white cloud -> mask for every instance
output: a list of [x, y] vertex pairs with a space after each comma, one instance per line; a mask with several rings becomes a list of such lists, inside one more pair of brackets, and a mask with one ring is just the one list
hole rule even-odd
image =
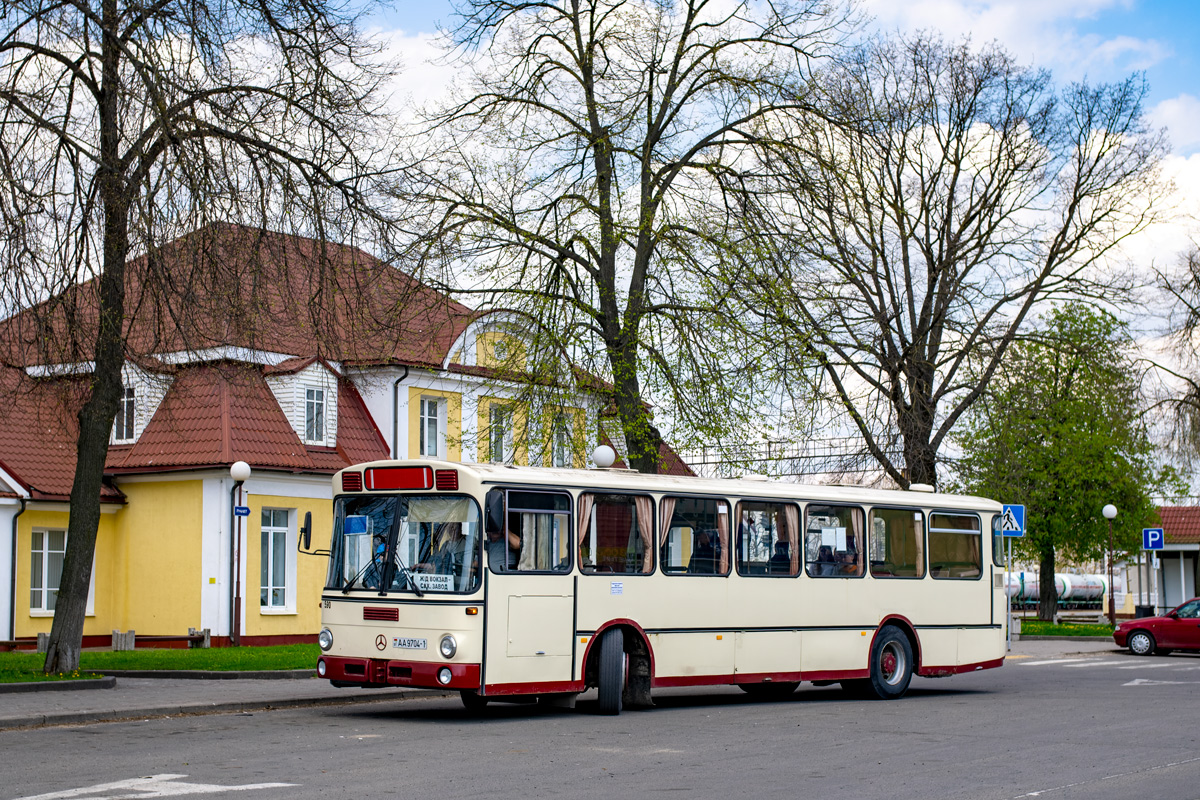
[[1200, 146], [1200, 99], [1190, 94], [1183, 94], [1160, 102], [1149, 113], [1150, 122], [1155, 127], [1166, 127], [1169, 131], [1172, 146], [1177, 153], [1188, 153]]
[[403, 30], [382, 31], [372, 33], [384, 42], [386, 56], [400, 60], [401, 70], [392, 83], [392, 106], [398, 108], [414, 105], [419, 106], [444, 96], [457, 71], [453, 64], [447, 62], [443, 45], [445, 41], [438, 33], [409, 33]]

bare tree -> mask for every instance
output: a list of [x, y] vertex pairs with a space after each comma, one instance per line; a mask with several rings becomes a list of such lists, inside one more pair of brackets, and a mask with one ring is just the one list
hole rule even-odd
[[[3, 303], [7, 312], [26, 309], [6, 330], [3, 357], [9, 365], [91, 363], [85, 402], [78, 414], [77, 466], [71, 495], [68, 545], [45, 668], [50, 673], [78, 668], [87, 592], [99, 517], [101, 481], [126, 359], [167, 339], [187, 345], [189, 298], [205, 296], [230, 327], [239, 324], [234, 300], [258, 303], [253, 280], [222, 285], [222, 275], [237, 277], [223, 253], [193, 260], [194, 271], [182, 275], [163, 272], [160, 245], [216, 220], [307, 233], [318, 240], [347, 240], [361, 224], [385, 222], [372, 208], [379, 178], [375, 92], [388, 71], [357, 32], [356, 19], [340, 4], [314, 0], [60, 0], [6, 1], [0, 20], [0, 137]], [[130, 319], [165, 296], [184, 300], [150, 315], [160, 327], [131, 340]], [[309, 296], [293, 298], [297, 311], [330, 304], [317, 279]], [[257, 291], [280, 290], [260, 283]]]
[[847, 64], [824, 75], [822, 84], [830, 111], [858, 123], [846, 126], [792, 126], [791, 147], [778, 149], [769, 168], [793, 188], [758, 238], [767, 253], [755, 277], [756, 297], [771, 309], [769, 331], [815, 369], [804, 372], [800, 391], [814, 392], [848, 417], [869, 452], [896, 484], [937, 483], [937, 454], [960, 417], [979, 397], [1033, 308], [1059, 297], [1119, 300], [1130, 282], [1111, 263], [1120, 244], [1160, 217], [1168, 187], [1159, 180], [1159, 165], [1167, 149], [1162, 134], [1147, 129], [1143, 106], [1147, 86], [1138, 75], [1112, 85], [1055, 87], [1048, 73], [1021, 67], [998, 46], [949, 45], [927, 34], [874, 42]]
[[745, 154], [763, 145], [764, 119], [811, 112], [805, 81], [812, 63], [837, 51], [850, 13], [840, 2], [821, 0], [766, 4], [704, 0], [550, 0], [539, 2], [465, 0], [456, 36], [461, 60], [474, 71], [470, 86], [456, 101], [429, 117], [415, 138], [424, 143], [421, 176], [410, 176], [411, 232], [420, 236], [427, 281], [443, 269], [442, 282], [488, 307], [508, 308], [524, 316], [545, 350], [562, 348], [582, 365], [611, 382], [610, 395], [623, 428], [632, 467], [649, 472], [657, 467], [660, 438], [645, 400], [653, 396], [701, 431], [717, 433], [729, 424], [753, 374], [736, 371], [741, 349], [721, 265], [744, 258], [740, 220], [751, 185], [743, 171]]

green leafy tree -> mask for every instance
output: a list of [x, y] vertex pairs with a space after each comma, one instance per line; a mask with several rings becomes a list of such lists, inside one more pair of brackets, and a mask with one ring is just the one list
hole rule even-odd
[[[1156, 465], [1154, 449], [1143, 420], [1140, 373], [1129, 353], [1130, 338], [1124, 326], [1110, 314], [1085, 304], [1069, 304], [1041, 318], [1038, 332], [1013, 344], [1003, 368], [969, 417], [959, 441], [966, 456], [959, 462], [961, 489], [1026, 506], [1026, 536], [1015, 541], [1016, 552], [1039, 561], [1041, 575], [1054, 575], [1057, 557], [1078, 560], [1104, 559], [1109, 548], [1109, 527], [1100, 510], [1110, 502], [1119, 510], [1112, 528], [1114, 550], [1125, 553], [1139, 546], [1140, 529], [1158, 519], [1153, 496], [1175, 492], [1179, 481], [1173, 470]], [[1051, 619], [1058, 599], [1053, 580], [1040, 581], [1040, 618]]]

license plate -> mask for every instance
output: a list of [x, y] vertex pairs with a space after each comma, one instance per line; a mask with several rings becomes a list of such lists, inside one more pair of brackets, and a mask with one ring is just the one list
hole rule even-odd
[[423, 650], [427, 649], [427, 640], [423, 638], [402, 638], [398, 637], [393, 639], [393, 647], [403, 649]]

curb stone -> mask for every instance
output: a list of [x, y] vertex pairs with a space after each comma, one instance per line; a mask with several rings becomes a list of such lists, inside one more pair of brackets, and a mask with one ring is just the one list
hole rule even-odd
[[116, 687], [116, 677], [109, 675], [96, 679], [21, 682], [17, 683], [0, 683], [0, 694], [11, 693], [23, 693], [45, 691], [66, 691], [112, 689]]

